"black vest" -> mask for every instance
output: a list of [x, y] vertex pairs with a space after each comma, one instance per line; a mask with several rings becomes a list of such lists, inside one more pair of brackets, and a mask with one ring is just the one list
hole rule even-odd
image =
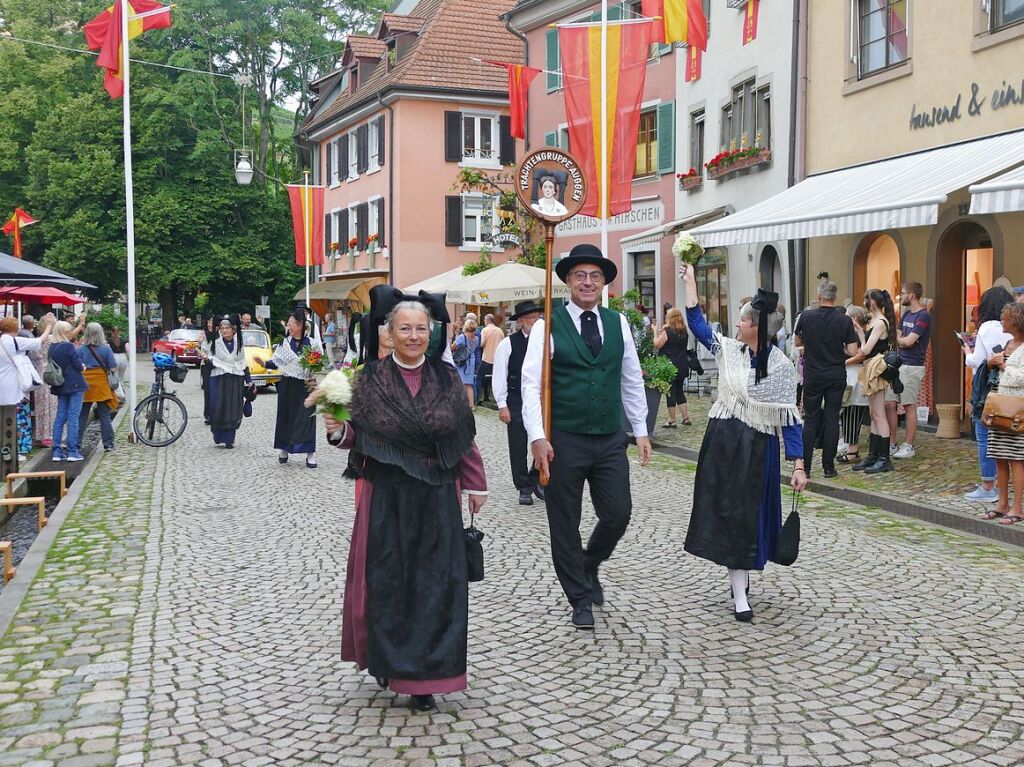
[[509, 335], [511, 347], [511, 353], [508, 361], [507, 376], [507, 390], [509, 394], [519, 395], [521, 391], [521, 373], [528, 345], [528, 337], [520, 331]]

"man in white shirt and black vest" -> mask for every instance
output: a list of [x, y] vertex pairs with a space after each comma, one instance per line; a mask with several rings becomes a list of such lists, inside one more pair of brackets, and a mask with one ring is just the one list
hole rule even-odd
[[[551, 312], [551, 383], [552, 405], [551, 434], [545, 434], [541, 406], [544, 320], [539, 320], [532, 328], [522, 372], [524, 422], [537, 468], [551, 477], [545, 491], [554, 566], [561, 585], [573, 609], [572, 622], [579, 629], [594, 629], [593, 605], [603, 605], [604, 597], [597, 568], [608, 559], [628, 526], [632, 507], [629, 482], [628, 439], [623, 428], [623, 410], [630, 422], [644, 467], [650, 462], [651, 446], [646, 427], [647, 406], [641, 369], [632, 333], [623, 315], [598, 305], [604, 288], [616, 278], [618, 268], [593, 245], [585, 244], [575, 246], [554, 268], [570, 290], [571, 302]], [[598, 521], [584, 550], [579, 532], [584, 482], [588, 483]]]
[[523, 418], [521, 376], [531, 330], [534, 324], [541, 316], [542, 308], [532, 301], [517, 303], [511, 319], [518, 324], [519, 330], [504, 338], [498, 345], [493, 362], [492, 389], [499, 411], [499, 417], [508, 427], [508, 449], [513, 482], [519, 492], [519, 505], [533, 505], [533, 495], [544, 501], [544, 493], [538, 483], [538, 473], [535, 467], [529, 469], [526, 457], [530, 450]]

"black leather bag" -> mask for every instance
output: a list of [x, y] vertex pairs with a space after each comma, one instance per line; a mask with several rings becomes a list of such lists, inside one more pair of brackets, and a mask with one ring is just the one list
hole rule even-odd
[[478, 582], [484, 580], [484, 563], [482, 541], [485, 536], [483, 532], [475, 527], [475, 515], [471, 515], [470, 526], [464, 529], [467, 567], [467, 578], [469, 582]]
[[783, 525], [776, 553], [776, 560], [780, 565], [787, 566], [794, 564], [798, 557], [800, 540], [800, 519], [797, 507], [800, 494], [794, 491], [792, 508]]
[[687, 365], [690, 372], [699, 376], [704, 375], [704, 370], [699, 358], [696, 349], [687, 349]]

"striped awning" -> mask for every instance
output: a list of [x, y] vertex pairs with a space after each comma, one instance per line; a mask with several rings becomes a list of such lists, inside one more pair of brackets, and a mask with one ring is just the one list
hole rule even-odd
[[970, 214], [989, 214], [1024, 211], [1024, 165], [982, 184], [977, 184], [970, 187], [971, 197]]
[[1024, 160], [1024, 130], [1022, 130], [927, 150], [815, 175], [758, 204], [720, 220], [695, 228], [692, 232], [705, 247], [817, 237], [932, 225], [937, 222], [939, 206], [946, 202], [949, 194], [974, 182], [989, 178]]
[[733, 209], [727, 205], [718, 207], [666, 223], [648, 230], [620, 239], [620, 245], [624, 247], [634, 247], [658, 242], [667, 236], [675, 234], [681, 230], [690, 228], [701, 223], [719, 218], [726, 215]]

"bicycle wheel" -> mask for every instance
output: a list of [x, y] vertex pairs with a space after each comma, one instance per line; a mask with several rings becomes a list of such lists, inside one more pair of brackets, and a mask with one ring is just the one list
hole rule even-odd
[[185, 406], [177, 397], [166, 393], [150, 394], [137, 405], [134, 420], [134, 428], [139, 440], [148, 446], [166, 446], [178, 439], [187, 427], [188, 415]]

